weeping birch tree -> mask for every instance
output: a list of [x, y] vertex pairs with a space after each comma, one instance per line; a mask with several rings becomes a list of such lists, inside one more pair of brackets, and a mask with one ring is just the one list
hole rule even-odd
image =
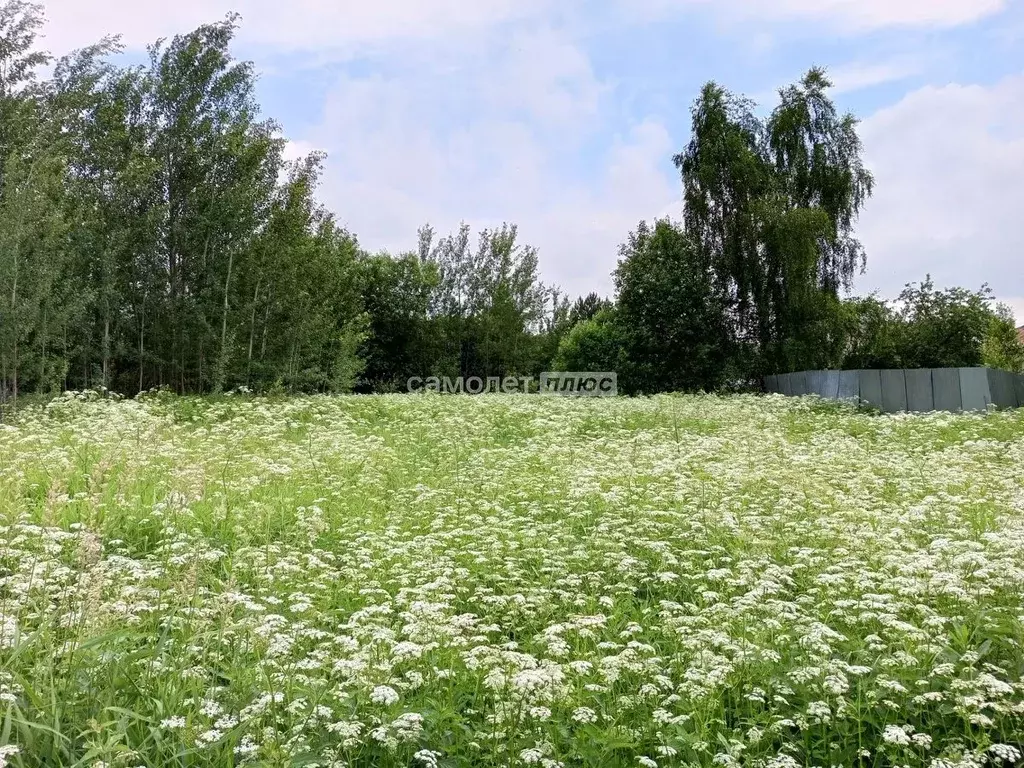
[[693, 107], [692, 139], [686, 149], [673, 159], [684, 180], [685, 226], [727, 300], [734, 339], [755, 353], [755, 368], [766, 371], [828, 365], [820, 351], [831, 348], [820, 340], [835, 327], [830, 319], [838, 303], [838, 293], [866, 263], [863, 248], [853, 233], [857, 217], [873, 186], [872, 175], [864, 168], [855, 117], [839, 113], [826, 93], [831, 85], [823, 70], [814, 68], [797, 83], [780, 91], [780, 102], [766, 120], [756, 115], [754, 103], [709, 82]]

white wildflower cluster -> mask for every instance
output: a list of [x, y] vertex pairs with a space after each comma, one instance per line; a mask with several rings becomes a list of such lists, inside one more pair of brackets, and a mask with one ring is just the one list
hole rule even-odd
[[18, 626], [15, 620], [14, 616], [9, 616], [0, 611], [0, 650], [13, 648], [18, 635]]
[[393, 688], [389, 686], [381, 685], [374, 688], [369, 698], [373, 703], [385, 706], [389, 706], [398, 702], [400, 697], [397, 691]]
[[588, 707], [577, 707], [572, 713], [572, 720], [585, 724], [596, 723], [598, 720], [598, 715], [594, 710]]
[[1018, 747], [1006, 744], [998, 743], [989, 746], [989, 752], [1000, 760], [1011, 765], [1019, 763], [1022, 758], [1022, 752]]
[[[51, 723], [55, 699], [69, 740], [44, 728], [32, 729], [33, 749], [0, 743], [0, 767], [50, 765], [163, 765], [170, 755], [190, 755], [198, 764], [355, 766], [519, 765], [552, 768], [585, 764], [786, 768], [888, 764], [910, 768], [978, 768], [1021, 764], [1024, 540], [1024, 412], [879, 417], [806, 399], [708, 396], [584, 400], [501, 395], [260, 398], [239, 389], [233, 397], [204, 400], [159, 393], [123, 401], [80, 393], [22, 411], [0, 439], [0, 722]], [[19, 725], [0, 733], [16, 741]]]

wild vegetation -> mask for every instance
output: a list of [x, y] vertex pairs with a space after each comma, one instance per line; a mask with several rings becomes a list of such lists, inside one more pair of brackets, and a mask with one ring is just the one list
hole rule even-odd
[[0, 765], [16, 768], [175, 766], [706, 766], [772, 768], [851, 766], [958, 768], [1020, 764], [1024, 721], [1024, 514], [1024, 412], [877, 417], [810, 399], [747, 396], [578, 399], [526, 395], [179, 398], [164, 394], [123, 401], [71, 393], [48, 406], [25, 408], [15, 426], [0, 427]]
[[231, 55], [237, 16], [152, 44], [146, 64], [126, 66], [115, 37], [55, 61], [35, 45], [42, 10], [22, 0], [0, 2], [0, 768], [362, 767], [989, 768], [1024, 761], [1024, 411], [877, 417], [840, 404], [748, 394], [576, 399], [537, 395], [398, 395], [410, 377], [531, 377], [546, 369], [616, 371], [625, 394], [751, 389], [763, 374], [808, 368], [990, 365], [1024, 371], [1024, 346], [991, 292], [911, 283], [896, 302], [844, 296], [866, 257], [854, 225], [875, 183], [862, 161], [856, 119], [831, 103], [827, 73], [814, 67], [767, 111], [711, 82], [695, 100], [689, 143], [674, 159], [682, 182], [681, 219], [640, 223], [621, 245], [613, 295], [570, 298], [540, 280], [540, 255], [511, 223], [475, 234], [467, 224], [444, 236], [424, 225], [407, 254], [369, 253], [316, 197], [324, 155], [286, 161], [282, 130], [259, 109], [254, 66]]

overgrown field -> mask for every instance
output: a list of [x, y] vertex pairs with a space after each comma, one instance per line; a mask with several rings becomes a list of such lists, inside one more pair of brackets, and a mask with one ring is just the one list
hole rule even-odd
[[746, 396], [576, 400], [537, 396], [424, 396], [336, 398], [103, 401], [66, 398], [0, 429], [0, 746], [0, 766], [713, 766], [754, 768], [1020, 765], [1024, 734], [1024, 413], [877, 417], [814, 401]]

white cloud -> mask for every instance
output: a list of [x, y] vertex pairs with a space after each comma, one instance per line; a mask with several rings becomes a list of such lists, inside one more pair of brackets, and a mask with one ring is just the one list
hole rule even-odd
[[553, 184], [560, 192], [545, 210], [523, 209], [523, 221], [537, 221], [537, 225], [530, 227], [535, 242], [541, 249], [542, 267], [547, 278], [572, 294], [583, 294], [593, 290], [609, 295], [613, 293], [611, 274], [618, 262], [618, 247], [641, 220], [650, 220], [667, 216], [678, 218], [682, 208], [679, 183], [665, 165], [675, 147], [668, 132], [660, 122], [650, 119], [633, 127], [628, 135], [619, 139], [599, 164], [605, 169], [593, 185], [576, 185]]
[[[94, 42], [107, 33], [121, 33], [128, 48], [139, 49], [161, 37], [191, 30], [200, 24], [221, 19], [231, 10], [243, 16], [241, 41], [292, 51], [330, 51], [341, 56], [396, 43], [461, 38], [466, 40], [500, 23], [528, 19], [557, 18], [567, 14], [592, 15], [595, 9], [584, 0], [489, 0], [480, 3], [461, 0], [287, 0], [102, 0], [42, 0], [50, 21], [45, 30], [45, 46], [59, 54]], [[726, 20], [786, 20], [800, 18], [821, 22], [838, 30], [854, 32], [893, 26], [953, 26], [977, 20], [1006, 8], [1009, 0], [616, 0], [612, 7], [625, 25], [705, 6]]]
[[412, 250], [417, 227], [429, 221], [441, 233], [455, 228], [463, 218], [476, 229], [507, 221], [519, 224], [522, 240], [540, 248], [544, 278], [576, 294], [597, 288], [610, 292], [618, 245], [640, 219], [661, 215], [679, 193], [668, 162], [674, 145], [664, 126], [656, 120], [639, 121], [596, 157], [585, 147], [596, 126], [605, 127], [604, 86], [591, 70], [588, 60], [565, 38], [546, 28], [463, 61], [457, 88], [452, 87], [446, 60], [411, 66], [391, 76], [341, 77], [330, 94], [320, 127], [305, 138], [330, 152], [321, 196], [368, 249]]
[[282, 152], [283, 159], [288, 162], [294, 161], [307, 156], [319, 149], [307, 141], [297, 140], [287, 140]]
[[890, 26], [952, 26], [973, 21], [996, 12], [1006, 7], [1008, 0], [752, 0], [738, 4], [749, 8], [751, 12], [835, 19], [836, 23], [863, 29]]
[[925, 70], [926, 64], [923, 58], [909, 56], [874, 62], [858, 61], [827, 69], [829, 77], [834, 84], [833, 93], [838, 95], [905, 79], [919, 74]]
[[715, 13], [731, 21], [806, 19], [821, 21], [839, 30], [854, 32], [890, 27], [922, 26], [927, 27], [950, 27], [974, 21], [1007, 8], [1008, 0], [634, 0], [627, 7], [634, 13], [641, 13], [648, 16], [677, 12], [698, 5], [712, 6]]
[[861, 236], [868, 253], [868, 274], [859, 281], [860, 290], [879, 289], [889, 296], [897, 293], [904, 282], [920, 280], [929, 271], [938, 287], [958, 285], [975, 289], [987, 281], [999, 297], [1024, 296], [1024, 272], [1021, 268], [1024, 240], [1021, 213], [1024, 203], [1024, 79], [1024, 73], [989, 86], [971, 85], [928, 86], [908, 95], [898, 103], [873, 115], [861, 125], [867, 161], [876, 176], [877, 188], [862, 217]]
[[289, 50], [351, 50], [355, 47], [400, 41], [432, 39], [444, 35], [468, 35], [501, 22], [532, 16], [549, 5], [550, 0], [489, 0], [483, 3], [468, 3], [461, 0], [376, 0], [370, 3], [359, 0], [217, 0], [110, 0], [43, 0], [49, 22], [45, 30], [47, 47], [58, 54], [94, 42], [107, 33], [121, 33], [126, 47], [139, 49], [159, 38], [190, 30], [203, 23], [220, 20], [227, 12], [237, 11], [243, 16], [242, 41]]

